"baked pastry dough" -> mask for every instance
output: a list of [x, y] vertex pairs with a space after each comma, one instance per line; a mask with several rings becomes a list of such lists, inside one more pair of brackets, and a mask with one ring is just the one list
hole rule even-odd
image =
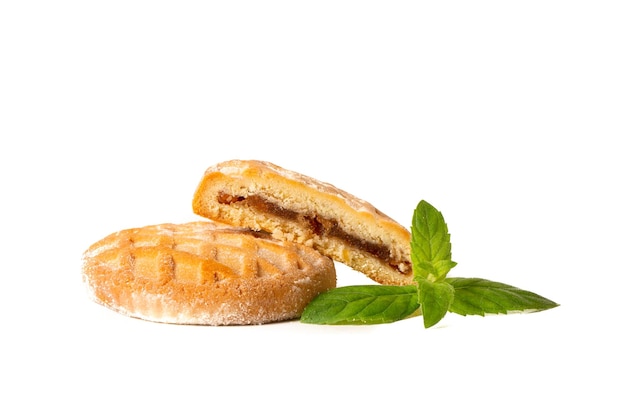
[[271, 233], [274, 238], [307, 245], [334, 259], [360, 271], [381, 284], [400, 285], [413, 283], [410, 253], [410, 232], [368, 203], [332, 185], [263, 161], [232, 160], [218, 164], [207, 169], [196, 190], [192, 205], [195, 213], [206, 218], [240, 227]]
[[183, 224], [164, 224], [124, 230], [110, 235], [92, 245], [83, 255], [83, 278], [95, 301], [123, 314], [152, 321], [182, 324], [230, 325], [235, 324], [257, 324], [298, 318], [306, 305], [319, 293], [335, 287], [336, 279], [334, 264], [331, 259], [306, 246], [273, 239], [266, 233], [240, 229], [207, 221], [199, 221]]

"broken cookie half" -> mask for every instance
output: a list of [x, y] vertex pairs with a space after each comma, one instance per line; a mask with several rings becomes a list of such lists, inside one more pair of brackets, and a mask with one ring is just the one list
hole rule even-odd
[[385, 285], [403, 285], [413, 283], [410, 250], [410, 231], [368, 203], [332, 185], [263, 161], [232, 160], [220, 163], [207, 169], [195, 193], [193, 201], [193, 211], [200, 216], [234, 226], [269, 232], [274, 238], [308, 245], [325, 255], [352, 268]]

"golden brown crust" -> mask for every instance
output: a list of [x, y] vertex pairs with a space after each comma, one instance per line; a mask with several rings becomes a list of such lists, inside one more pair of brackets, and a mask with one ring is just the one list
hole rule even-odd
[[221, 163], [207, 169], [195, 193], [192, 206], [196, 214], [217, 221], [251, 229], [267, 231], [276, 238], [309, 245], [322, 253], [363, 273], [379, 283], [400, 285], [413, 283], [410, 259], [410, 235], [409, 231], [370, 204], [332, 185], [263, 161], [248, 161], [234, 160]]
[[317, 294], [336, 286], [335, 268], [332, 260], [305, 246], [272, 239], [269, 235], [203, 221], [184, 224], [165, 224], [125, 230], [110, 235], [91, 246], [83, 255], [83, 277], [95, 301], [123, 314], [152, 321], [182, 324], [228, 325], [235, 324], [257, 324], [298, 318], [305, 307]]

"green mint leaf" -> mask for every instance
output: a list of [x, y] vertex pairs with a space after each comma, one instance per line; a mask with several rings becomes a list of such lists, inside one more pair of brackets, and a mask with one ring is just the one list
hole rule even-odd
[[547, 310], [558, 306], [555, 302], [534, 293], [501, 283], [478, 278], [448, 278], [444, 280], [454, 288], [454, 299], [450, 306], [449, 311], [463, 316], [467, 315], [506, 314], [512, 312], [523, 312]]
[[413, 268], [413, 274], [416, 279], [427, 279], [433, 281], [444, 279], [449, 271], [457, 264], [451, 260], [451, 248], [450, 237], [447, 226], [441, 213], [423, 199], [417, 206], [413, 215], [411, 230], [411, 257]]
[[425, 328], [431, 327], [438, 323], [447, 313], [455, 297], [455, 289], [447, 280], [432, 282], [427, 279], [418, 279], [418, 300], [421, 305], [422, 314]]
[[412, 285], [402, 286], [356, 285], [335, 288], [319, 295], [311, 301], [303, 311], [300, 321], [305, 323], [316, 324], [372, 324], [389, 323], [403, 319], [414, 313], [419, 307], [417, 292], [417, 287]]

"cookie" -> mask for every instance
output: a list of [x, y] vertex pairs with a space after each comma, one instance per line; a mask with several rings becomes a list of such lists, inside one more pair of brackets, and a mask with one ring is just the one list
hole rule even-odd
[[163, 224], [124, 230], [110, 235], [90, 246], [83, 255], [83, 279], [94, 301], [122, 314], [151, 321], [180, 324], [227, 325], [259, 324], [298, 318], [307, 304], [320, 293], [336, 286], [334, 262], [310, 247], [271, 238], [269, 234], [219, 225], [209, 221], [200, 221], [183, 224]]
[[405, 228], [370, 204], [332, 185], [263, 161], [232, 160], [215, 165], [206, 170], [195, 192], [192, 204], [193, 211], [203, 217], [232, 225], [270, 233], [277, 239], [307, 245], [337, 261], [345, 264], [382, 284], [400, 285], [413, 283], [410, 250], [410, 232]]

